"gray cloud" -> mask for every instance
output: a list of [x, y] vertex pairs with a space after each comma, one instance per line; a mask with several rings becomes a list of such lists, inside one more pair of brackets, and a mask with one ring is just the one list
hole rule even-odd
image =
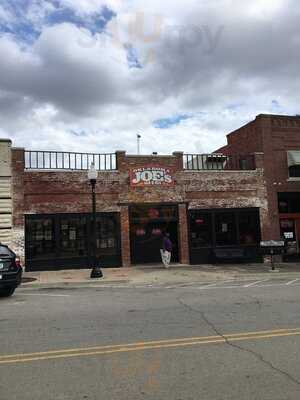
[[[174, 150], [199, 151], [210, 151], [224, 143], [224, 134], [262, 112], [270, 112], [275, 109], [273, 99], [279, 102], [282, 113], [298, 113], [297, 105], [299, 98], [299, 58], [300, 32], [298, 26], [300, 4], [294, 0], [283, 3], [279, 0], [272, 3], [255, 0], [249, 5], [237, 1], [219, 0], [208, 4], [203, 1], [200, 5], [190, 1], [193, 7], [185, 13], [172, 11], [172, 2], [170, 2], [170, 16], [161, 15], [162, 25], [161, 30], [157, 36], [148, 41], [140, 35], [125, 35], [128, 28], [128, 19], [137, 17], [133, 8], [124, 21], [121, 7], [115, 21], [118, 28], [118, 40], [107, 33], [93, 35], [70, 24], [64, 24], [43, 28], [42, 33], [32, 47], [22, 48], [16, 39], [5, 35], [0, 36], [0, 91], [1, 132], [10, 134], [17, 144], [32, 146], [41, 143], [52, 148], [51, 137], [55, 143], [58, 135], [66, 135], [60, 146], [81, 147], [99, 146], [99, 151], [123, 148], [135, 152], [134, 134], [139, 130], [143, 132], [144, 151], [170, 152]], [[191, 113], [194, 117], [162, 132], [152, 127], [152, 121], [177, 114]], [[128, 41], [129, 36], [143, 69], [129, 68], [127, 64], [125, 45]], [[87, 135], [72, 135], [72, 132], [87, 132]], [[153, 17], [145, 13], [144, 18], [145, 22]], [[47, 141], [38, 140], [47, 135]], [[31, 132], [39, 130], [39, 136]]]

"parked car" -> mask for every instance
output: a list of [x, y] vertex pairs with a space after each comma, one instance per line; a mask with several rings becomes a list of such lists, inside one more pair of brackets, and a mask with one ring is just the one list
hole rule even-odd
[[16, 255], [9, 247], [5, 245], [0, 243], [0, 297], [7, 297], [12, 295], [15, 291], [16, 287], [20, 285], [22, 276], [22, 267], [19, 259]]

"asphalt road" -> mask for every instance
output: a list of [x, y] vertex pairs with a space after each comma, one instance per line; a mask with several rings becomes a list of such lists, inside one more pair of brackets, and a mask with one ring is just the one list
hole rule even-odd
[[102, 287], [33, 290], [20, 288], [11, 299], [0, 299], [0, 400], [95, 400], [103, 399], [226, 400], [256, 399], [261, 400], [300, 400], [300, 320], [299, 303], [300, 281], [287, 280], [259, 281], [254, 279], [249, 281], [198, 284], [187, 286], [123, 288]]

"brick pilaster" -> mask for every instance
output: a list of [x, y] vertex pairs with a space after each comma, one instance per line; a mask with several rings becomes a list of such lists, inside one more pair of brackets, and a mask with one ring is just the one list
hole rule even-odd
[[180, 262], [183, 264], [189, 264], [189, 251], [188, 234], [187, 213], [186, 204], [179, 204], [179, 243], [180, 247], [179, 248], [179, 252]]
[[122, 262], [122, 266], [125, 267], [130, 267], [131, 265], [130, 250], [130, 235], [129, 214], [129, 210], [127, 205], [121, 205], [120, 208], [121, 230], [121, 242]]

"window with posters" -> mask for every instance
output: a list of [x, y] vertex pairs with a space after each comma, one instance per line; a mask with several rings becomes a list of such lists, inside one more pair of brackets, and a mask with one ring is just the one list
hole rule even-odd
[[[65, 268], [79, 266], [85, 268], [90, 266], [89, 258], [91, 257], [92, 253], [93, 222], [91, 213], [63, 213], [61, 214], [26, 215], [25, 220], [25, 241], [26, 267], [30, 270], [40, 270], [50, 267], [54, 269], [62, 266]], [[119, 217], [118, 213], [97, 213], [96, 218], [96, 255], [101, 261], [101, 266], [116, 266], [120, 265], [120, 236]]]

